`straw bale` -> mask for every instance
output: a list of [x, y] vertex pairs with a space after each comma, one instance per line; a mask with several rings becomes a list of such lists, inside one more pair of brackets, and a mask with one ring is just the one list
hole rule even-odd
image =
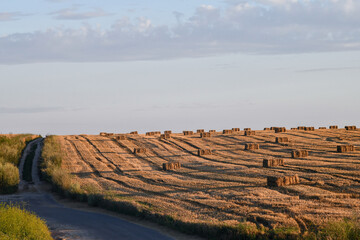
[[211, 149], [198, 149], [198, 156], [208, 155], [212, 155], [212, 153]]
[[253, 143], [248, 143], [246, 144], [245, 145], [245, 150], [255, 150], [259, 149], [259, 144]]

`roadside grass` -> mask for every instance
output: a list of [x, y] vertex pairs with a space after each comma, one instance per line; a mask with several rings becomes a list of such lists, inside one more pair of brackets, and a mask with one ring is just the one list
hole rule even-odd
[[110, 192], [105, 192], [100, 190], [93, 186], [86, 185], [82, 186], [74, 179], [74, 177], [61, 168], [63, 156], [59, 142], [56, 136], [49, 136], [45, 139], [42, 154], [42, 173], [47, 180], [52, 183], [54, 190], [63, 196], [79, 201], [86, 202], [91, 206], [97, 206], [111, 211], [134, 216], [155, 222], [159, 224], [187, 234], [197, 235], [209, 239], [235, 239], [255, 240], [276, 239], [292, 239], [296, 240], [300, 239], [313, 240], [360, 240], [360, 219], [356, 218], [337, 221], [330, 221], [321, 226], [317, 226], [304, 233], [300, 233], [299, 229], [294, 227], [288, 228], [283, 227], [279, 228], [271, 229], [248, 222], [244, 222], [235, 226], [224, 224], [216, 224], [209, 222], [189, 222], [174, 216], [169, 215], [164, 211], [154, 208], [148, 203], [128, 198], [117, 196]]
[[18, 166], [21, 155], [28, 142], [38, 137], [34, 135], [28, 134], [21, 134], [19, 135], [0, 135], [0, 194], [8, 194], [16, 192], [18, 188], [19, 180], [19, 174], [17, 166]]
[[17, 167], [10, 163], [0, 163], [0, 194], [8, 194], [16, 192], [18, 188], [19, 181], [19, 172]]
[[30, 134], [21, 134], [17, 135], [1, 135], [0, 138], [0, 160], [3, 161], [11, 163], [16, 166], [18, 166], [20, 157], [21, 157], [22, 152], [28, 142], [34, 140], [34, 139], [39, 136], [35, 136]]
[[25, 210], [18, 206], [0, 203], [0, 239], [8, 240], [49, 240], [53, 239], [49, 230], [44, 221], [35, 215]]

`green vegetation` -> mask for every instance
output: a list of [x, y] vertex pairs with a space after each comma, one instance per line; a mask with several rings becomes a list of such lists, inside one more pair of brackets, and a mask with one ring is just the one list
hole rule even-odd
[[17, 206], [4, 204], [2, 203], [0, 206], [0, 239], [8, 240], [51, 240], [52, 238], [49, 230], [43, 220], [27, 211]]
[[7, 194], [16, 192], [18, 187], [19, 181], [19, 172], [17, 167], [10, 163], [0, 163], [0, 194]]
[[324, 239], [339, 240], [345, 239], [345, 240], [349, 239], [354, 240], [360, 240], [360, 217], [354, 217], [350, 219], [345, 219], [341, 221], [331, 221], [326, 224], [319, 231], [317, 235], [319, 240], [320, 239]]
[[19, 135], [4, 135], [0, 136], [0, 162], [6, 162], [11, 163], [16, 166], [18, 166], [20, 157], [21, 157], [22, 152], [26, 145], [26, 143], [34, 139], [34, 135], [26, 134], [23, 134]]
[[300, 233], [300, 230], [296, 228], [280, 228], [270, 229], [246, 222], [242, 223], [237, 226], [222, 225], [209, 223], [203, 223], [185, 222], [181, 220], [157, 210], [147, 203], [136, 201], [130, 198], [126, 198], [122, 196], [117, 196], [109, 192], [102, 192], [93, 186], [79, 184], [74, 177], [61, 168], [63, 156], [61, 150], [60, 144], [56, 136], [49, 136], [45, 140], [42, 156], [43, 160], [42, 167], [42, 172], [53, 185], [55, 191], [67, 197], [85, 202], [92, 206], [97, 206], [112, 211], [130, 215], [149, 220], [185, 233], [198, 235], [210, 239], [294, 239], [323, 240], [360, 240], [360, 219], [356, 218], [335, 222], [329, 222], [323, 226], [319, 226], [304, 233]]
[[26, 146], [26, 143], [34, 139], [35, 135], [26, 134], [21, 135], [4, 135], [0, 136], [0, 194], [7, 194], [16, 192], [18, 187], [19, 181], [19, 175], [17, 166], [23, 150]]

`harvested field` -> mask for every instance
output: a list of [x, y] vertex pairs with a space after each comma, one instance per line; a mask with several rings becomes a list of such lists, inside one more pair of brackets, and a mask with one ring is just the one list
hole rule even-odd
[[[231, 226], [235, 226], [245, 221], [271, 228], [282, 226], [299, 228], [304, 231], [314, 224], [321, 224], [324, 220], [351, 217], [360, 211], [360, 151], [337, 153], [337, 146], [352, 145], [356, 148], [360, 147], [360, 130], [348, 131], [344, 129], [323, 129], [325, 130], [305, 131], [290, 130], [276, 134], [272, 131], [257, 131], [256, 135], [244, 136], [240, 134], [225, 135], [221, 133], [212, 133], [212, 138], [199, 138], [199, 135], [188, 135], [173, 133], [171, 138], [165, 141], [157, 137], [138, 135], [127, 135], [127, 139], [119, 141], [115, 138], [97, 135], [79, 136], [60, 136], [61, 147], [66, 154], [62, 167], [72, 174], [80, 185], [95, 187], [104, 194], [108, 194], [121, 201], [133, 203], [137, 206], [159, 214], [166, 214], [184, 222], [197, 223], [227, 224]], [[292, 158], [291, 154], [294, 149], [305, 150], [311, 153], [308, 158]], [[164, 171], [163, 164], [178, 162], [182, 166], [174, 171]], [[281, 159], [285, 161], [285, 165], [280, 161], [263, 168], [264, 159]], [[281, 136], [291, 138], [291, 143], [281, 144], [275, 143], [274, 139]], [[259, 144], [261, 148], [254, 151], [246, 151], [244, 146], [249, 143]], [[200, 149], [212, 149], [210, 155], [197, 154]], [[143, 152], [134, 154], [134, 149], [147, 149]]]

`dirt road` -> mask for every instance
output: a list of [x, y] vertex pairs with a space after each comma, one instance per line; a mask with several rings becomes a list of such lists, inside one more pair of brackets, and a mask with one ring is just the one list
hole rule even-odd
[[37, 144], [33, 165], [34, 164], [32, 175], [33, 183], [28, 183], [22, 180], [20, 185], [20, 189], [18, 193], [12, 195], [0, 196], [0, 202], [3, 201], [24, 204], [26, 208], [35, 213], [47, 222], [56, 239], [80, 240], [81, 239], [91, 240], [96, 239], [150, 239], [174, 239], [155, 230], [136, 224], [132, 223], [117, 217], [105, 214], [80, 210], [67, 207], [61, 204], [55, 200], [52, 194], [48, 192], [49, 187], [44, 183], [39, 181], [37, 170], [37, 163], [40, 155], [43, 139], [39, 139], [30, 143], [25, 150], [20, 165], [20, 173], [22, 176], [22, 169], [27, 155], [34, 144]]

